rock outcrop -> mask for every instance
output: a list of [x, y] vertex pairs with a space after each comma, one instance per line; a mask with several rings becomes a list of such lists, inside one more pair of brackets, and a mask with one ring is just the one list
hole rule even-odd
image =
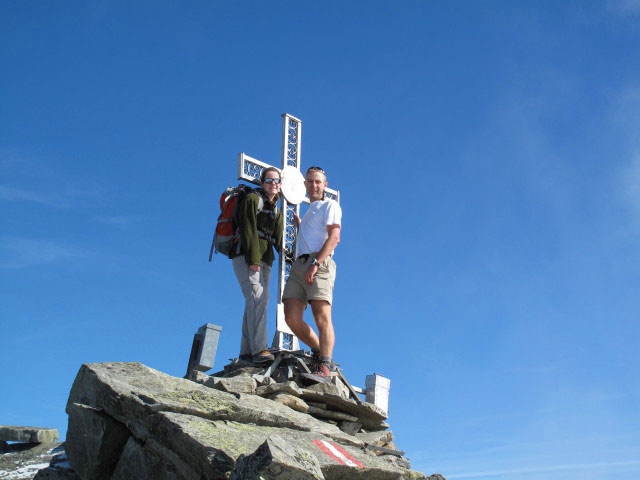
[[371, 479], [375, 480], [422, 479], [428, 477], [410, 469], [408, 461], [397, 452], [378, 447], [392, 445], [393, 436], [386, 429], [386, 415], [374, 406], [343, 397], [339, 388], [332, 389], [330, 383], [303, 389], [294, 382], [276, 383], [260, 369], [246, 369], [224, 378], [215, 378], [200, 374], [193, 381], [169, 376], [138, 363], [83, 364], [74, 382], [67, 405], [69, 420], [66, 449], [70, 464], [81, 480], [181, 479], [190, 480], [249, 479]]

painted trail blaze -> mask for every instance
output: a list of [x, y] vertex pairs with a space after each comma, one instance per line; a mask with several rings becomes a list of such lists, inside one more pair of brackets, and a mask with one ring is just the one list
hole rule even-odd
[[313, 443], [328, 456], [339, 463], [352, 467], [365, 468], [363, 464], [354, 458], [341, 447], [334, 443], [322, 440], [313, 440]]

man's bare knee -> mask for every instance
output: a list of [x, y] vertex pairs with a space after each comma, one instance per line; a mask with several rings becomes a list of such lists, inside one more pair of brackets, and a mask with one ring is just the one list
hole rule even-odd
[[286, 323], [290, 326], [300, 324], [303, 320], [303, 316], [305, 307], [305, 303], [297, 299], [292, 298], [284, 299], [284, 307], [285, 319]]

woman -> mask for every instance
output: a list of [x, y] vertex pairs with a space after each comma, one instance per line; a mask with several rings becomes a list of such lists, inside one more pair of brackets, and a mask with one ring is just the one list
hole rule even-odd
[[269, 283], [274, 254], [272, 245], [279, 253], [283, 231], [283, 216], [275, 204], [280, 195], [281, 179], [279, 170], [273, 166], [262, 171], [260, 179], [262, 187], [246, 195], [239, 205], [237, 223], [240, 236], [240, 253], [232, 258], [233, 268], [245, 298], [245, 305], [242, 328], [242, 335], [239, 359], [256, 363], [265, 363], [273, 361], [274, 357], [267, 349], [266, 315], [269, 297]]

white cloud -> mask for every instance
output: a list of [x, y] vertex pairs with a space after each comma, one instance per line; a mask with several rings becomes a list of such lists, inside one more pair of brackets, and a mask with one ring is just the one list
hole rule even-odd
[[9, 269], [16, 269], [63, 260], [68, 260], [82, 257], [88, 254], [76, 248], [59, 242], [19, 237], [5, 237], [0, 240], [0, 268]]
[[37, 192], [16, 188], [6, 185], [0, 185], [0, 199], [9, 202], [28, 202], [41, 204], [51, 206], [60, 206], [66, 202], [61, 199], [51, 195], [42, 194]]

